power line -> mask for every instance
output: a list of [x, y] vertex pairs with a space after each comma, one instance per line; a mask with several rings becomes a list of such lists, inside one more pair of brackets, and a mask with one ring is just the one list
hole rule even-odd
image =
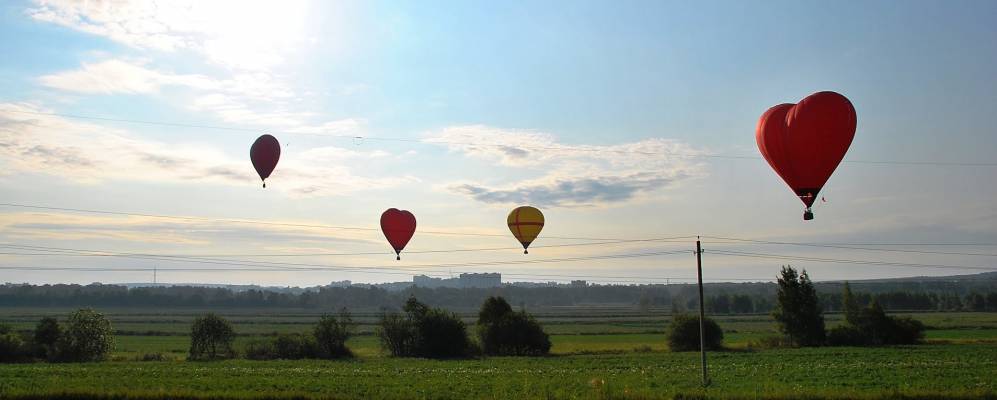
[[849, 264], [902, 267], [919, 268], [956, 269], [961, 269], [991, 271], [997, 271], [997, 267], [987, 267], [937, 264], [925, 264], [894, 262], [875, 260], [861, 260], [839, 259], [812, 257], [805, 256], [785, 255], [766, 253], [760, 253], [744, 252], [724, 250], [712, 250], [707, 253], [714, 254], [732, 256], [786, 260], [797, 261], [806, 261]]
[[[127, 212], [61, 207], [31, 205], [15, 203], [0, 203], [1, 206], [21, 208], [85, 213], [126, 216], [195, 221], [200, 221], [230, 223], [306, 228], [329, 229], [380, 232], [382, 228], [314, 224], [286, 223], [247, 219], [236, 219], [203, 217]], [[461, 232], [431, 231], [425, 231], [419, 230], [419, 234], [490, 237], [508, 237], [508, 234], [496, 234]], [[554, 236], [542, 235], [543, 239], [604, 241], [638, 240], [640, 239], [575, 237]], [[691, 235], [673, 237], [673, 239], [689, 238], [694, 237]]]
[[[190, 257], [174, 257], [166, 258], [129, 253], [93, 251], [60, 248], [53, 251], [103, 253], [117, 257], [175, 262], [187, 262], [191, 263], [264, 268], [264, 270], [276, 270], [288, 272], [297, 271], [329, 271], [368, 272], [372, 270], [395, 271], [407, 271], [403, 274], [432, 272], [446, 274], [449, 270], [431, 270], [426, 268], [471, 267], [502, 265], [514, 265], [616, 259], [680, 254], [687, 253], [687, 250], [655, 251], [649, 252], [547, 259], [539, 259], [475, 262], [469, 263], [448, 263], [428, 264], [394, 267], [372, 266], [365, 267], [355, 266], [335, 266], [320, 264], [277, 262], [263, 262], [247, 260], [220, 260], [208, 258]], [[580, 278], [584, 277], [599, 278], [634, 278], [657, 279], [653, 277], [644, 277], [572, 276], [548, 274], [530, 274], [530, 276], [545, 277]], [[226, 267], [225, 271], [237, 271], [248, 270], [244, 268], [235, 269]], [[157, 268], [162, 271], [174, 269]], [[30, 246], [38, 248], [42, 246]], [[509, 274], [513, 276], [518, 274]]]
[[917, 250], [909, 249], [887, 249], [831, 244], [810, 243], [788, 242], [771, 241], [737, 238], [709, 236], [702, 236], [708, 238], [756, 244], [788, 245], [795, 246], [818, 247], [824, 248], [845, 249], [868, 251], [904, 253], [927, 254], [950, 255], [997, 257], [997, 254], [989, 253], [946, 252], [940, 251]]
[[[303, 257], [348, 256], [379, 255], [392, 255], [394, 251], [381, 251], [377, 252], [327, 253], [296, 253], [292, 254], [284, 253], [242, 254], [174, 254], [152, 253], [128, 253], [135, 255], [145, 255], [161, 257], [176, 257], [180, 258], [203, 257]], [[675, 237], [669, 238], [634, 239], [611, 241], [532, 246], [531, 249], [595, 246], [642, 243], [685, 243], [685, 241], [680, 241]], [[521, 247], [494, 247], [488, 248], [436, 250], [419, 250], [405, 251], [405, 254], [429, 254], [448, 253], [522, 250]], [[92, 252], [89, 250], [83, 250], [53, 247], [21, 245], [6, 243], [0, 243], [0, 248], [4, 247], [28, 249], [64, 250], [74, 252], [81, 251]], [[75, 253], [66, 255], [103, 257], [111, 254], [96, 254], [90, 253], [84, 254]], [[20, 253], [8, 255], [57, 255], [59, 254], [48, 253], [30, 254]]]
[[[730, 159], [761, 160], [759, 156], [711, 154], [701, 153], [652, 152], [635, 150], [622, 150], [603, 148], [556, 146], [529, 146], [494, 143], [463, 142], [432, 139], [418, 139], [391, 137], [371, 137], [359, 135], [340, 135], [294, 131], [286, 131], [231, 127], [211, 125], [165, 122], [158, 121], [112, 118], [71, 114], [38, 112], [19, 110], [4, 110], [7, 112], [36, 115], [54, 116], [58, 117], [124, 123], [230, 131], [259, 133], [266, 132], [297, 135], [306, 135], [344, 139], [382, 141], [403, 142], [435, 145], [440, 144], [487, 147], [565, 151], [592, 152], [601, 152], [650, 155], [665, 155], [692, 158], [707, 158]], [[997, 163], [979, 162], [934, 161], [864, 160], [842, 160], [843, 163], [874, 165], [944, 166], [963, 167], [997, 167]]]

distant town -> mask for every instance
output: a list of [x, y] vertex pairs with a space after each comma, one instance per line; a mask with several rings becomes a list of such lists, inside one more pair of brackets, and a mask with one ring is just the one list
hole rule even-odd
[[164, 287], [177, 286], [226, 288], [237, 292], [251, 290], [265, 290], [277, 292], [298, 293], [323, 287], [376, 287], [391, 291], [401, 291], [412, 287], [431, 288], [494, 288], [506, 286], [527, 288], [546, 287], [585, 287], [590, 285], [586, 280], [573, 280], [567, 283], [554, 281], [542, 282], [503, 282], [501, 273], [461, 273], [454, 277], [445, 278], [422, 275], [414, 275], [411, 281], [376, 283], [355, 283], [350, 280], [334, 281], [327, 284], [314, 287], [278, 287], [272, 286], [196, 283], [159, 283], [155, 282], [135, 283], [123, 283], [119, 285], [131, 288], [146, 287]]

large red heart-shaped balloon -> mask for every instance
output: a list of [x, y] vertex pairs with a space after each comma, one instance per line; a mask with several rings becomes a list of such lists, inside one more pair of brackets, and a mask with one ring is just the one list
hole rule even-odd
[[409, 211], [392, 208], [382, 213], [380, 220], [381, 229], [386, 238], [393, 248], [400, 259], [400, 253], [411, 239], [414, 234], [416, 227], [416, 220], [413, 214]]
[[756, 140], [760, 151], [769, 164], [800, 198], [808, 208], [814, 203], [817, 195], [845, 155], [853, 139], [856, 127], [856, 113], [850, 101], [839, 93], [825, 91], [810, 95], [796, 104], [780, 104], [769, 109], [760, 118], [756, 131]]

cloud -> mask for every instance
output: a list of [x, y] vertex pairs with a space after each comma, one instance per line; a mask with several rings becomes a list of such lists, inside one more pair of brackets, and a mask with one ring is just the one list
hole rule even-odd
[[[235, 185], [256, 185], [259, 179], [246, 160], [233, 158], [226, 153], [212, 147], [164, 143], [137, 138], [124, 130], [71, 121], [55, 116], [38, 114], [48, 111], [33, 105], [20, 103], [0, 103], [0, 155], [7, 172], [28, 172], [52, 175], [80, 183], [95, 183], [107, 180], [122, 180], [152, 182], [182, 182], [217, 183]], [[392, 178], [363, 177], [354, 174], [348, 166], [349, 159], [360, 157], [383, 157], [389, 154], [379, 151], [366, 153], [332, 147], [324, 147], [303, 152], [301, 156], [286, 157], [271, 177], [274, 189], [293, 197], [339, 195], [364, 190], [386, 188], [412, 181], [412, 177]]]
[[304, 30], [308, 11], [306, 2], [298, 0], [275, 2], [173, 0], [169, 1], [56, 0], [36, 0], [37, 6], [26, 11], [35, 20], [51, 23], [102, 37], [136, 48], [170, 52], [185, 50], [197, 51], [210, 61], [235, 69], [250, 70], [263, 70], [282, 63], [286, 58], [287, 52], [310, 42]]
[[38, 81], [44, 86], [68, 92], [86, 94], [157, 94], [166, 86], [190, 90], [194, 99], [185, 105], [189, 110], [209, 112], [225, 122], [247, 125], [278, 127], [283, 131], [298, 133], [340, 135], [354, 134], [364, 128], [366, 120], [352, 118], [312, 123], [317, 113], [293, 110], [294, 91], [265, 73], [242, 73], [223, 80], [196, 74], [180, 74], [148, 68], [145, 63], [111, 59], [93, 63], [84, 63], [80, 69], [60, 72], [39, 77]]
[[[41, 213], [27, 212], [0, 213], [0, 236], [8, 240], [42, 239], [67, 240], [109, 239], [138, 243], [151, 243], [202, 246], [216, 246], [231, 243], [257, 243], [269, 245], [292, 243], [313, 245], [348, 244], [382, 244], [377, 232], [373, 232], [366, 238], [358, 238], [358, 232], [316, 227], [302, 227], [271, 225], [259, 225], [221, 221], [206, 221], [182, 220], [137, 216], [96, 216], [48, 212]], [[283, 221], [289, 223], [308, 224], [301, 221]]]
[[675, 186], [687, 180], [705, 175], [705, 165], [693, 157], [705, 153], [679, 141], [656, 138], [614, 145], [569, 145], [559, 143], [553, 135], [529, 130], [510, 130], [478, 125], [447, 128], [424, 140], [446, 146], [449, 150], [469, 157], [492, 161], [510, 168], [535, 171], [541, 174], [539, 178], [516, 181], [497, 186], [476, 182], [457, 182], [445, 186], [448, 191], [467, 196], [476, 201], [492, 204], [531, 204], [548, 207], [581, 207], [602, 206], [623, 203]]
[[45, 86], [71, 92], [95, 94], [112, 94], [116, 93], [133, 94], [157, 93], [164, 86], [182, 86], [207, 89], [216, 88], [219, 84], [202, 75], [180, 75], [160, 72], [144, 68], [139, 65], [119, 60], [107, 60], [97, 63], [84, 63], [81, 69], [42, 76], [38, 80]]

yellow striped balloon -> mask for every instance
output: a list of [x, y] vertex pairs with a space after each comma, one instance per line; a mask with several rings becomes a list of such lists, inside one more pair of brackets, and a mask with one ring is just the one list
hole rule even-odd
[[522, 206], [516, 208], [509, 213], [507, 220], [509, 229], [520, 243], [524, 246], [524, 254], [528, 254], [527, 248], [537, 237], [540, 233], [544, 225], [544, 216], [538, 209], [530, 206]]

